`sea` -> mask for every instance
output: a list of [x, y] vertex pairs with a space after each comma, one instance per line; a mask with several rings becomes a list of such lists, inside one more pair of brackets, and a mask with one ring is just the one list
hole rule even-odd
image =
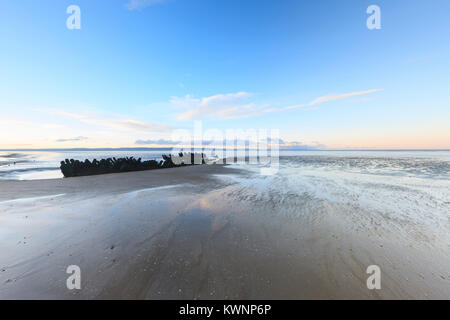
[[[365, 176], [370, 175], [374, 176], [395, 177], [399, 180], [403, 177], [416, 177], [443, 180], [448, 180], [450, 172], [450, 150], [439, 150], [435, 151], [423, 150], [388, 151], [384, 150], [369, 150], [365, 151], [343, 150], [279, 150], [280, 173], [293, 169], [300, 174], [326, 172], [327, 176], [358, 175]], [[127, 157], [142, 158], [142, 160], [161, 160], [163, 154], [171, 154], [171, 149], [132, 149], [128, 150], [69, 150], [21, 151], [0, 151], [0, 180], [29, 180], [63, 178], [60, 168], [60, 162], [66, 159], [86, 160]], [[240, 168], [251, 170], [259, 167], [258, 166], [244, 165]]]

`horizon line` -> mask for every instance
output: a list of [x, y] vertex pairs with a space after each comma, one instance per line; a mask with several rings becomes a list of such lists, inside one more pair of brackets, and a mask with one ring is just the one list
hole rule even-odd
[[[29, 152], [38, 151], [110, 151], [132, 151], [143, 150], [141, 151], [150, 150], [170, 150], [175, 148], [173, 147], [119, 147], [115, 148], [34, 148], [0, 149], [0, 152], [21, 151], [31, 151]], [[431, 149], [423, 148], [330, 148], [322, 149], [311, 147], [299, 148], [279, 148], [280, 151], [450, 151], [450, 148], [429, 148]], [[221, 150], [219, 148], [198, 147], [200, 148], [180, 148], [183, 149], [210, 149]], [[243, 150], [238, 148], [230, 149], [223, 148], [222, 150]]]

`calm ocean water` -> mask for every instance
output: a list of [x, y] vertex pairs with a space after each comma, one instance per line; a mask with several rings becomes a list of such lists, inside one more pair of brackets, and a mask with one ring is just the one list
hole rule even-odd
[[[362, 174], [408, 176], [415, 175], [438, 179], [449, 179], [450, 151], [280, 151], [280, 160], [281, 172], [290, 168], [301, 168], [303, 172], [310, 170], [318, 172], [324, 170], [329, 174], [333, 172], [340, 174], [358, 172]], [[100, 151], [88, 151], [42, 151], [24, 152], [0, 151], [0, 180], [26, 180], [59, 178], [63, 177], [59, 168], [60, 161], [67, 158], [81, 160], [88, 159], [92, 160], [113, 157], [122, 157], [131, 156], [145, 160], [160, 160], [162, 155], [171, 152], [166, 150], [146, 150], [132, 151], [128, 150]], [[242, 166], [250, 170], [257, 168], [250, 166]]]

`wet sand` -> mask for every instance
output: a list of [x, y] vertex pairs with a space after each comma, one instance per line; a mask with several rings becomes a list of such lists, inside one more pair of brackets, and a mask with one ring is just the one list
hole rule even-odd
[[[450, 243], [437, 242], [433, 239], [415, 238], [381, 216], [373, 229], [374, 212], [362, 212], [353, 206], [295, 194], [285, 196], [277, 202], [263, 194], [253, 194], [229, 176], [248, 178], [246, 172], [217, 165], [74, 178], [34, 181], [0, 181], [0, 299], [271, 299], [450, 299], [449, 257]], [[379, 265], [382, 271], [382, 290], [368, 290], [366, 268], [373, 264]], [[77, 264], [81, 269], [81, 290], [68, 290], [66, 286], [66, 267]]]

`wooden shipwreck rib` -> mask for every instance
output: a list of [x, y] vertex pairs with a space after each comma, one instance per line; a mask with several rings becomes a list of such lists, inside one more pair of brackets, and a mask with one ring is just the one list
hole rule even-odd
[[70, 177], [94, 175], [149, 170], [178, 167], [184, 166], [205, 164], [207, 159], [206, 155], [202, 153], [193, 153], [187, 152], [183, 153], [166, 155], [162, 155], [163, 160], [159, 161], [153, 160], [144, 161], [140, 158], [136, 159], [134, 157], [118, 158], [110, 158], [90, 161], [87, 159], [83, 161], [68, 159], [61, 161], [60, 169], [65, 177]]

